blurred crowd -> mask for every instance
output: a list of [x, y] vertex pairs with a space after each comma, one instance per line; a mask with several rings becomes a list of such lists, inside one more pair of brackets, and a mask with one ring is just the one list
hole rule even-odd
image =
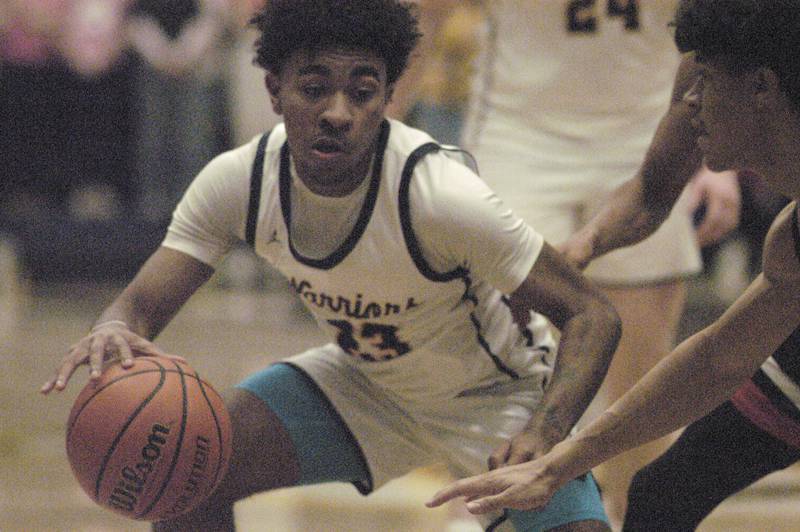
[[[159, 242], [173, 208], [191, 179], [213, 155], [243, 142], [278, 122], [268, 103], [261, 72], [252, 65], [253, 36], [246, 23], [265, 0], [5, 0], [0, 6], [0, 93], [4, 134], [0, 136], [0, 238], [16, 241], [34, 275], [129, 275]], [[412, 107], [401, 111], [406, 121], [430, 132], [443, 143], [457, 144], [483, 22], [480, 9], [465, 1], [450, 13], [428, 54], [418, 98]], [[763, 233], [784, 200], [765, 192], [756, 175], [744, 175], [741, 236], [747, 276], [757, 269]], [[80, 257], [94, 253], [91, 263]], [[716, 248], [705, 251], [710, 260]]]
[[0, 236], [16, 241], [24, 251], [31, 270], [46, 275], [69, 269], [70, 255], [83, 242], [104, 242], [110, 232], [125, 231], [115, 240], [121, 248], [82, 249], [83, 254], [96, 251], [99, 264], [104, 250], [111, 263], [124, 263], [130, 253], [131, 272], [162, 235], [173, 208], [191, 179], [214, 155], [270, 127], [275, 121], [264, 95], [262, 77], [251, 64], [253, 41], [246, 24], [263, 0], [5, 0], [0, 6], [0, 94], [3, 134], [0, 138]]

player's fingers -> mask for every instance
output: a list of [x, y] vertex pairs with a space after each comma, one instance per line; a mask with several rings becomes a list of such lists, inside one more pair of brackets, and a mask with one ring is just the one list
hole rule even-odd
[[115, 338], [119, 356], [123, 368], [129, 368], [133, 366], [133, 360], [134, 356], [131, 347], [122, 335], [116, 335]]
[[92, 340], [89, 350], [90, 379], [95, 380], [99, 379], [102, 371], [102, 365], [106, 355], [107, 349], [109, 345], [109, 339], [95, 336]]
[[66, 386], [71, 376], [74, 372], [77, 366], [85, 363], [85, 358], [81, 356], [76, 360], [74, 355], [71, 354], [65, 358], [57, 372], [52, 382], [52, 386], [47, 390], [54, 389], [57, 391], [62, 391]]
[[176, 355], [170, 354], [162, 350], [153, 343], [148, 340], [137, 335], [132, 335], [132, 337], [128, 339], [131, 347], [137, 356], [158, 356], [181, 362], [187, 363], [186, 358]]
[[43, 384], [40, 389], [40, 393], [47, 395], [54, 387], [56, 381], [56, 377], [54, 376]]
[[494, 511], [498, 511], [503, 509], [509, 507], [509, 502], [504, 492], [496, 495], [487, 495], [487, 496], [472, 500], [466, 503], [466, 507], [469, 512], [473, 514], [482, 514]]
[[495, 469], [505, 464], [509, 456], [511, 448], [510, 442], [506, 441], [496, 449], [490, 456], [488, 460], [488, 466], [490, 470]]
[[505, 461], [501, 466], [509, 466], [516, 465], [530, 461], [534, 458], [534, 453], [526, 449], [513, 449], [509, 452]]
[[486, 495], [493, 493], [491, 483], [480, 476], [458, 480], [441, 489], [430, 498], [425, 504], [429, 507], [437, 507], [449, 501], [462, 496], [470, 499], [477, 496]]

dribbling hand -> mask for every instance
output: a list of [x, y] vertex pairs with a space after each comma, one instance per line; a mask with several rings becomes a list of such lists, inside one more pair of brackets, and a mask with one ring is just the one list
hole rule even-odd
[[123, 322], [113, 321], [95, 326], [89, 334], [71, 347], [54, 376], [40, 388], [40, 393], [47, 394], [53, 390], [60, 391], [64, 390], [69, 380], [79, 365], [89, 364], [90, 370], [90, 380], [98, 380], [102, 371], [104, 361], [114, 357], [118, 357], [123, 367], [128, 368], [132, 366], [134, 356], [160, 356], [183, 362], [187, 361], [182, 357], [166, 354], [151, 342], [133, 332]]

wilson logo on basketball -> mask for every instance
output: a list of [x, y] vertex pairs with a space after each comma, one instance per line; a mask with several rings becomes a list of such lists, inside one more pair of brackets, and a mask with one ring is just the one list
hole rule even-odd
[[193, 500], [198, 494], [199, 490], [206, 484], [206, 472], [210, 449], [210, 440], [202, 436], [197, 436], [194, 457], [188, 479], [184, 485], [181, 494], [176, 502], [170, 509], [168, 513], [171, 515], [178, 515], [184, 512], [191, 507]]
[[147, 443], [141, 450], [142, 461], [137, 463], [133, 467], [125, 466], [121, 472], [121, 477], [110, 495], [109, 505], [125, 511], [133, 512], [144, 485], [153, 469], [155, 463], [161, 456], [161, 448], [167, 441], [165, 436], [169, 435], [170, 429], [160, 424], [153, 424]]

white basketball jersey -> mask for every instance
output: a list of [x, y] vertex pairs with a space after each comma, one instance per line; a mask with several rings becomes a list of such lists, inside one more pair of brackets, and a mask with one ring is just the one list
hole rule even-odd
[[[321, 326], [349, 357], [344, 358], [369, 378], [407, 403], [424, 403], [447, 400], [463, 391], [539, 374], [542, 387], [551, 371], [542, 359], [554, 348], [550, 337], [536, 349], [513, 323], [505, 296], [482, 280], [472, 278], [469, 270], [459, 267], [447, 272], [436, 272], [424, 259], [410, 217], [409, 188], [413, 184], [435, 194], [440, 180], [444, 154], [427, 134], [394, 121], [384, 124], [369, 187], [353, 231], [333, 253], [321, 259], [306, 258], [292, 245], [290, 234], [292, 211], [289, 189], [291, 181], [289, 152], [284, 128], [280, 125], [271, 132], [263, 154], [263, 180], [254, 239], [256, 252], [269, 260], [287, 279]], [[448, 159], [447, 165], [461, 164]]]
[[669, 102], [672, 83], [680, 59], [668, 25], [675, 14], [675, 0], [486, 0], [488, 22], [464, 137], [464, 146], [473, 151], [501, 144], [507, 150], [515, 150], [544, 167], [569, 165], [638, 164]]

